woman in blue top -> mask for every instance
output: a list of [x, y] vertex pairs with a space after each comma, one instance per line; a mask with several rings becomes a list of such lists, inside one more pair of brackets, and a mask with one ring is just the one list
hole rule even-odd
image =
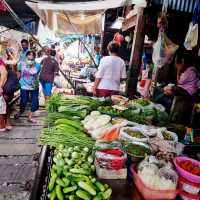
[[32, 117], [33, 112], [37, 111], [39, 107], [39, 75], [41, 68], [40, 64], [36, 63], [35, 60], [36, 55], [35, 52], [31, 51], [28, 51], [26, 55], [26, 62], [20, 62], [17, 67], [19, 79], [21, 79], [19, 81], [21, 89], [20, 94], [20, 111], [15, 116], [15, 118], [18, 118], [25, 110], [26, 105], [29, 99], [29, 95], [31, 98], [31, 110], [28, 115], [28, 121], [33, 123], [37, 123], [36, 122]]

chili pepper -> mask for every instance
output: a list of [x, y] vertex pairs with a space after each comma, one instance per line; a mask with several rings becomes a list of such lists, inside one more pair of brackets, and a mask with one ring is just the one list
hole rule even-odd
[[191, 172], [192, 173], [196, 175], [198, 175], [200, 172], [200, 168], [198, 167], [194, 167]]
[[185, 170], [190, 172], [191, 171], [193, 166], [191, 161], [184, 161], [180, 163], [180, 166]]

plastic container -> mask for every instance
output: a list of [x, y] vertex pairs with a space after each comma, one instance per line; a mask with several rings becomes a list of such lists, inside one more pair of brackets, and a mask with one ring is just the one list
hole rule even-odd
[[124, 168], [125, 168], [127, 159], [127, 154], [124, 153], [121, 157], [108, 154], [98, 151], [97, 150], [95, 154], [96, 160], [101, 168], [104, 168], [110, 170], [118, 170]]
[[[200, 184], [190, 182], [182, 177], [180, 177], [179, 180], [179, 184], [181, 189], [182, 187], [182, 190], [190, 194], [194, 195], [198, 195], [198, 194], [200, 191]], [[199, 197], [200, 199], [200, 194]]]
[[144, 184], [140, 178], [137, 174], [134, 169], [134, 165], [132, 165], [131, 168], [131, 172], [133, 176], [133, 180], [137, 188], [142, 195], [145, 200], [161, 200], [166, 199], [164, 200], [171, 199], [175, 199], [177, 195], [179, 192], [179, 190], [155, 190], [148, 187], [144, 185]]
[[200, 199], [200, 195], [193, 195], [183, 191], [181, 191], [180, 193], [179, 191], [181, 199], [186, 200], [199, 200]]
[[180, 175], [184, 178], [190, 182], [196, 183], [200, 184], [200, 176], [196, 175], [193, 174], [181, 168], [178, 163], [180, 163], [182, 161], [190, 161], [196, 166], [200, 167], [200, 162], [190, 158], [182, 156], [178, 157], [177, 156], [174, 160], [174, 163], [176, 167], [176, 169], [179, 174]]
[[[138, 162], [142, 161], [147, 154], [150, 154], [151, 152], [149, 145], [148, 145], [144, 143], [135, 141], [136, 142], [132, 142], [127, 145], [124, 147], [124, 151], [130, 156], [131, 156], [132, 163], [133, 162]], [[141, 146], [147, 149], [148, 153], [144, 154], [146, 155], [141, 155], [142, 156], [135, 155], [127, 151], [127, 148], [132, 145], [135, 146], [133, 145]]]

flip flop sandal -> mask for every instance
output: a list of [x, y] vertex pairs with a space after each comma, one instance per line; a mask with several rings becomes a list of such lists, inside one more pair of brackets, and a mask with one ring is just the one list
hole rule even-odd
[[6, 130], [10, 131], [14, 128], [12, 126], [8, 126], [7, 125]]
[[27, 121], [31, 123], [36, 124], [38, 122], [36, 120], [32, 119], [28, 119]]
[[0, 133], [2, 133], [6, 131], [6, 129], [4, 128], [2, 129], [0, 129]]

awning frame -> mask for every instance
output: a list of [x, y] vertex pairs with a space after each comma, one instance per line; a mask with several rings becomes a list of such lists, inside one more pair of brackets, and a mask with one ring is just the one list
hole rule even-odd
[[72, 11], [89, 11], [100, 10], [104, 10], [112, 8], [122, 7], [126, 5], [131, 5], [133, 4], [138, 5], [141, 7], [146, 7], [147, 5], [147, 4], [146, 0], [100, 0], [102, 1], [97, 1], [79, 2], [69, 2], [55, 3], [43, 1], [38, 2], [38, 7], [39, 9], [48, 10], [54, 10], [61, 11], [59, 10]]

